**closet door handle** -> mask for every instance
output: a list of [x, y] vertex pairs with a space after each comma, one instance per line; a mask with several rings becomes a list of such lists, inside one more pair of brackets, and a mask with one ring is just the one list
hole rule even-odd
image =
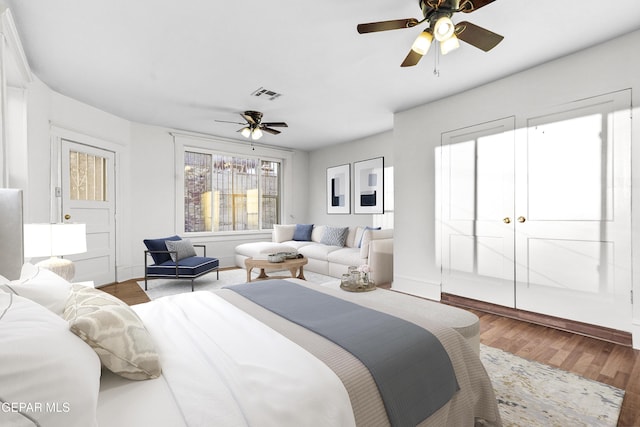
[[518, 216], [518, 222], [523, 223], [527, 220], [526, 219], [524, 216], [520, 216], [519, 218]]
[[511, 221], [509, 217], [505, 217], [503, 220], [503, 221], [505, 224], [509, 224]]

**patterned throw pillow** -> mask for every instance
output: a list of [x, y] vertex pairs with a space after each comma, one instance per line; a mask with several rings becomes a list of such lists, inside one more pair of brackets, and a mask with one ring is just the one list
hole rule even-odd
[[337, 246], [344, 247], [349, 231], [348, 227], [340, 228], [342, 227], [335, 227], [327, 226], [321, 239], [320, 243], [331, 246]]
[[113, 372], [125, 378], [136, 380], [140, 380], [156, 378], [161, 374], [159, 359], [153, 340], [136, 313], [122, 301], [102, 291], [80, 285], [74, 285], [62, 317], [69, 322], [70, 330], [92, 347], [99, 357], [103, 365]]
[[193, 246], [189, 239], [184, 239], [182, 240], [172, 241], [168, 240], [164, 243], [166, 243], [167, 250], [172, 251], [177, 251], [177, 257], [175, 252], [170, 254], [172, 261], [176, 262], [182, 259], [197, 255]]

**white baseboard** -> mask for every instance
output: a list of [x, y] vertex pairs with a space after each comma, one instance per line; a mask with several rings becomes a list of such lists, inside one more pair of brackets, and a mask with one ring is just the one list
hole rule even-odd
[[393, 282], [391, 289], [405, 293], [427, 298], [436, 301], [440, 301], [441, 297], [441, 285], [427, 282], [422, 279], [413, 277], [394, 274]]

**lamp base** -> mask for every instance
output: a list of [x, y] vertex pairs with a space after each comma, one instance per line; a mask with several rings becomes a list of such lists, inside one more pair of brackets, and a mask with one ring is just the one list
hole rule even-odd
[[38, 262], [36, 266], [49, 270], [70, 282], [74, 278], [75, 274], [75, 267], [74, 263], [70, 260], [57, 257], [52, 257], [48, 259]]

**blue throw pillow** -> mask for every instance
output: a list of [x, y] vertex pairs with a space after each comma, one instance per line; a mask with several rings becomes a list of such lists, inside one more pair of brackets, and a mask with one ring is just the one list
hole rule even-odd
[[357, 246], [359, 248], [361, 248], [362, 240], [366, 231], [369, 230], [381, 230], [381, 227], [372, 227], [366, 226], [365, 229], [364, 229]]
[[293, 241], [311, 241], [311, 236], [313, 228], [313, 224], [296, 224], [296, 226], [293, 237]]
[[342, 227], [336, 227], [326, 226], [325, 230], [320, 243], [325, 244], [331, 246], [335, 246], [344, 247], [349, 231], [348, 227], [340, 228]]
[[[158, 239], [146, 239], [143, 241], [145, 245], [149, 251], [167, 251], [167, 249], [165, 241], [168, 240], [177, 241], [182, 239], [179, 236], [175, 235], [170, 237]], [[153, 253], [149, 255], [153, 258], [155, 264], [157, 265], [172, 259], [169, 253]]]

